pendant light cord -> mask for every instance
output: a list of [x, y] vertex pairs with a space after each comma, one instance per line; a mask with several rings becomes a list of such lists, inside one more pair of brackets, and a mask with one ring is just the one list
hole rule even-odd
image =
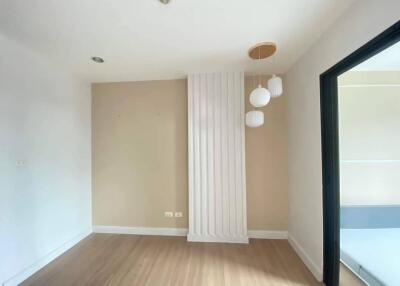
[[[258, 57], [259, 63], [261, 59], [260, 55], [261, 47], [259, 47], [258, 50]], [[261, 85], [261, 76], [259, 72], [258, 82], [259, 80], [258, 85]]]
[[[257, 86], [257, 74], [254, 78], [253, 76], [253, 86], [254, 84], [253, 91], [256, 87], [257, 89], [258, 84]], [[256, 109], [252, 104], [251, 106], [253, 111], [257, 110]]]

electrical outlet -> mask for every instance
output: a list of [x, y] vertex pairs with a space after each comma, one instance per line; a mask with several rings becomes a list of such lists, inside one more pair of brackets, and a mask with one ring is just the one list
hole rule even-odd
[[175, 217], [180, 218], [184, 217], [183, 216], [182, 212], [175, 212]]
[[164, 217], [170, 218], [174, 217], [174, 213], [173, 212], [169, 212], [168, 211], [164, 212]]
[[16, 162], [16, 166], [19, 167], [21, 167], [25, 165], [25, 161], [23, 160], [17, 160]]

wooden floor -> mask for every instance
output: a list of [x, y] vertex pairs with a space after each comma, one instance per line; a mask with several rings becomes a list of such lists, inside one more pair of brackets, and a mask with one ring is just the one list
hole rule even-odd
[[284, 286], [295, 285], [319, 285], [292, 249], [286, 240], [251, 240], [249, 245], [237, 244], [205, 243], [188, 243], [185, 237], [173, 237], [122, 235], [110, 234], [92, 234], [74, 247], [22, 283], [22, 285], [54, 286], [71, 285], [145, 285], [154, 286], [181, 285], [188, 286], [205, 285], [209, 286], [216, 285], [252, 285]]

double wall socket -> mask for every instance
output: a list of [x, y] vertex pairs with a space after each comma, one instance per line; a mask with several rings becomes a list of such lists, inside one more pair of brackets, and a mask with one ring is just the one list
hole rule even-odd
[[174, 217], [174, 213], [172, 212], [164, 212], [164, 217], [166, 217], [170, 218]]
[[164, 213], [164, 217], [168, 218], [172, 218], [174, 217], [178, 218], [182, 218], [183, 216], [182, 212], [174, 212], [176, 213], [167, 211], [165, 212]]

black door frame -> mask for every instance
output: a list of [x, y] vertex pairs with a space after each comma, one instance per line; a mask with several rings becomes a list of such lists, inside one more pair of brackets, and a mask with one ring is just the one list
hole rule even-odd
[[400, 20], [392, 26], [357, 50], [320, 75], [320, 100], [321, 122], [322, 166], [323, 195], [323, 267], [324, 283], [328, 286], [337, 286], [339, 282], [340, 252], [340, 218], [339, 161], [338, 109], [338, 91], [337, 80], [338, 76], [397, 42], [400, 41]]

